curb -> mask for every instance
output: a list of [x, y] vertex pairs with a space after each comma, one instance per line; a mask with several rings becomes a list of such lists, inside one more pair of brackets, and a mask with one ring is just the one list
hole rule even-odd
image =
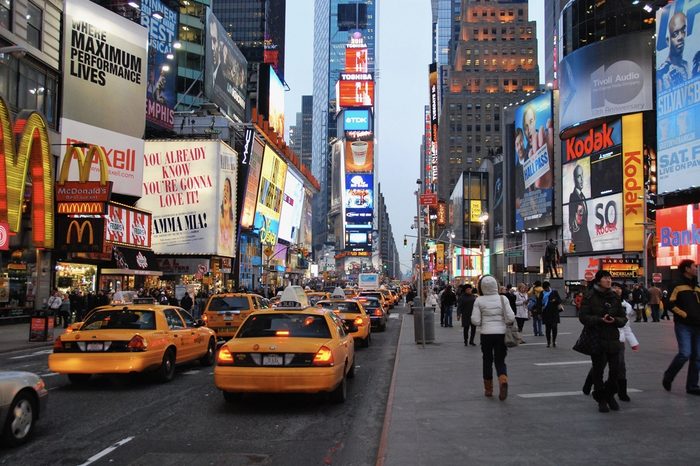
[[[402, 317], [399, 336], [398, 340], [397, 349], [387, 400], [385, 414], [381, 433], [379, 446], [377, 454], [376, 466], [383, 466], [385, 460], [388, 440], [388, 436], [391, 423], [394, 395], [396, 387], [396, 381], [398, 369], [400, 349], [401, 340], [403, 329], [403, 324], [404, 320]], [[405, 318], [408, 314], [404, 314]]]

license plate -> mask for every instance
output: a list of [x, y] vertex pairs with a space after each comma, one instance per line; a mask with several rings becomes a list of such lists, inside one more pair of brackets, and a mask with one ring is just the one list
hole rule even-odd
[[233, 316], [224, 316], [224, 321], [231, 321], [233, 320]]
[[279, 366], [283, 364], [283, 357], [280, 355], [266, 355], [264, 356], [263, 357], [263, 366]]
[[87, 347], [87, 351], [103, 351], [104, 346], [103, 343], [88, 343], [86, 349]]

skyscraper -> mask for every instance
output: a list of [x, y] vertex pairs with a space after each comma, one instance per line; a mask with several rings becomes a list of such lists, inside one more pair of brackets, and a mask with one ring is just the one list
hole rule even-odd
[[336, 83], [345, 67], [346, 46], [353, 31], [360, 31], [368, 50], [368, 71], [375, 72], [375, 0], [318, 0], [315, 5], [314, 30], [314, 52], [312, 172], [321, 185], [321, 190], [314, 198], [314, 250], [317, 254], [327, 243], [337, 244], [342, 228], [338, 231], [328, 217], [330, 206], [332, 170], [331, 155], [331, 143], [338, 137], [336, 119]]
[[483, 159], [501, 151], [501, 111], [503, 106], [538, 88], [539, 74], [537, 60], [536, 24], [528, 20], [528, 6], [526, 0], [515, 0], [508, 2], [501, 0], [465, 0], [462, 5], [460, 32], [454, 48], [454, 54], [448, 77], [448, 90], [443, 99], [443, 108], [440, 118], [438, 145], [439, 160], [437, 185], [440, 198], [447, 199], [461, 173], [465, 170], [477, 168]]
[[222, 0], [213, 2], [212, 7], [215, 14], [233, 40], [250, 63], [270, 63], [282, 82], [284, 82], [284, 63], [286, 0]]

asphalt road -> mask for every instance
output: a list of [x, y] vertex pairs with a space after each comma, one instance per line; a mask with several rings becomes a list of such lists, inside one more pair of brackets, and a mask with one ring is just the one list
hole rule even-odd
[[97, 377], [84, 387], [71, 385], [66, 376], [49, 373], [47, 362], [49, 350], [32, 350], [0, 354], [0, 366], [4, 370], [22, 370], [37, 373], [43, 377], [50, 391], [47, 415], [40, 419], [32, 442], [15, 449], [0, 449], [0, 464], [16, 465], [77, 465], [81, 464], [160, 465], [372, 465], [376, 459], [400, 328], [400, 308], [392, 310], [387, 331], [373, 333], [371, 347], [357, 349], [356, 377], [350, 381], [347, 401], [341, 405], [333, 405], [322, 396], [300, 395], [249, 395], [238, 404], [228, 404], [213, 384], [213, 368], [201, 367], [196, 363], [178, 368], [175, 380], [166, 384], [157, 384], [145, 377]]

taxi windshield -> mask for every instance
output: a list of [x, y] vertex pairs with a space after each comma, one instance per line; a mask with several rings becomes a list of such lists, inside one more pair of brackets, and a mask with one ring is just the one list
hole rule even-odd
[[327, 302], [317, 302], [317, 306], [325, 309], [338, 310], [342, 313], [360, 313], [360, 309], [357, 303], [351, 302]]
[[156, 325], [155, 312], [146, 310], [133, 310], [115, 309], [113, 310], [106, 310], [94, 312], [86, 321], [82, 326], [80, 330], [124, 329], [147, 330], [156, 330]]
[[277, 336], [311, 338], [330, 338], [331, 334], [324, 316], [296, 313], [277, 313], [273, 314], [266, 314], [254, 315], [250, 317], [245, 321], [237, 335], [236, 338], [273, 337]]
[[243, 310], [249, 310], [249, 302], [247, 297], [241, 296], [237, 296], [235, 297], [212, 297], [212, 298], [208, 306], [208, 311], [212, 311], [216, 312], [220, 311]]
[[380, 304], [378, 299], [377, 298], [367, 297], [363, 297], [362, 299], [364, 307], [367, 308], [376, 308], [380, 307]]

